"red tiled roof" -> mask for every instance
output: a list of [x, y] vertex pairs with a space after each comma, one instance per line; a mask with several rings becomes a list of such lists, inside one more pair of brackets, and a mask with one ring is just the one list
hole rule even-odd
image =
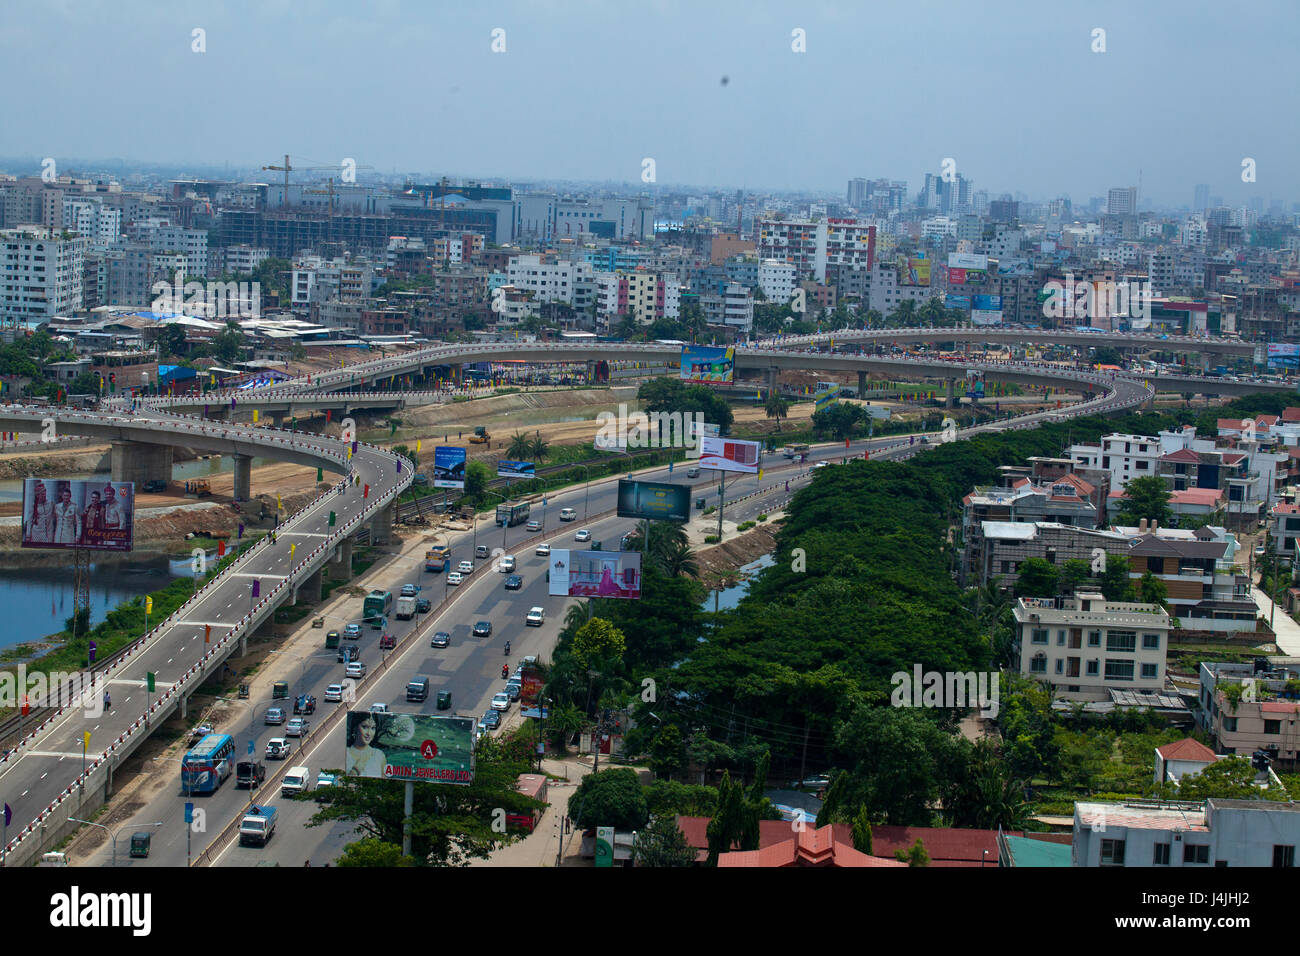
[[[872, 829], [872, 850], [874, 855], [892, 857], [897, 849], [908, 850], [920, 839], [924, 845], [932, 866], [977, 865], [986, 860], [992, 865], [996, 865], [998, 854], [995, 830], [885, 826], [879, 826]], [[987, 857], [982, 853], [988, 851]]]
[[836, 832], [837, 827], [827, 825], [819, 829], [807, 828], [791, 832], [788, 824], [784, 824], [788, 835], [785, 840], [753, 851], [733, 851], [719, 854], [718, 867], [785, 867], [792, 866], [817, 867], [907, 867], [906, 863], [893, 859], [884, 859], [857, 851]]
[[1196, 464], [1200, 464], [1200, 458], [1196, 453], [1189, 449], [1184, 448], [1161, 456], [1160, 461], [1178, 462]]
[[1225, 419], [1221, 418], [1217, 420], [1217, 427], [1221, 430], [1225, 430], [1240, 431], [1242, 423], [1241, 419]]
[[1156, 749], [1165, 760], [1193, 761], [1214, 762], [1217, 758], [1213, 750], [1195, 739], [1189, 737], [1161, 746]]
[[1293, 422], [1300, 423], [1300, 407], [1289, 407], [1283, 410], [1282, 420], [1289, 423]]
[[1267, 414], [1262, 414], [1257, 416], [1256, 421], [1259, 424], [1266, 426], [1271, 426], [1277, 424], [1279, 417], [1275, 415]]
[[1261, 712], [1268, 713], [1300, 713], [1300, 703], [1293, 701], [1266, 701], [1261, 703]]
[[1221, 461], [1226, 465], [1236, 464], [1244, 460], [1247, 456], [1243, 453], [1223, 453]]
[[1172, 492], [1170, 498], [1170, 504], [1199, 505], [1215, 505], [1224, 497], [1222, 489], [1202, 488], [1191, 488]]

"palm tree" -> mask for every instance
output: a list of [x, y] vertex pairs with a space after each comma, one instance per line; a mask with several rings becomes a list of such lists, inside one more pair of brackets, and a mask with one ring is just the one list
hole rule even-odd
[[528, 453], [532, 456], [532, 460], [537, 461], [544, 459], [547, 455], [549, 450], [549, 443], [541, 438], [539, 430], [536, 430], [534, 439], [528, 442]]
[[561, 631], [561, 639], [567, 634], [571, 636], [594, 617], [593, 603], [590, 599], [570, 605], [565, 614], [564, 621]]
[[889, 318], [892, 324], [898, 327], [914, 327], [917, 323], [917, 315], [915, 302], [911, 299], [906, 299], [898, 304], [894, 311], [890, 314]]
[[530, 439], [522, 433], [517, 432], [511, 436], [510, 443], [507, 449], [507, 456], [513, 460], [525, 460], [530, 455], [532, 443]]
[[665, 547], [659, 557], [662, 568], [666, 576], [675, 577], [686, 575], [693, 577], [699, 577], [699, 566], [688, 543], [680, 542], [673, 542]]
[[790, 405], [789, 399], [774, 390], [770, 390], [765, 403], [766, 417], [776, 419], [778, 431], [780, 431], [780, 420], [787, 416]]

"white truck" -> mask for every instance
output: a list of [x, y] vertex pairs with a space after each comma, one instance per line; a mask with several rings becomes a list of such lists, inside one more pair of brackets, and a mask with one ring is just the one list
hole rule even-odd
[[264, 847], [273, 834], [275, 828], [277, 812], [276, 807], [266, 806], [253, 806], [241, 820], [239, 828], [239, 845], [254, 844]]
[[398, 620], [409, 620], [414, 617], [417, 600], [415, 596], [399, 597], [396, 603], [396, 616]]
[[292, 795], [305, 792], [310, 789], [311, 783], [308, 766], [300, 765], [289, 769], [284, 776], [281, 789], [282, 795]]

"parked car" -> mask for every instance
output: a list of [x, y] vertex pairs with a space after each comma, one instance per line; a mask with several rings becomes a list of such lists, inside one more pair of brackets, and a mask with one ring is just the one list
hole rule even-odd
[[486, 724], [491, 729], [496, 729], [500, 724], [500, 715], [497, 710], [493, 709], [485, 713], [481, 719], [480, 723]]
[[516, 568], [516, 558], [512, 555], [506, 555], [501, 558], [499, 569], [500, 573], [513, 573]]
[[282, 760], [287, 758], [292, 752], [293, 748], [293, 744], [285, 738], [277, 737], [268, 741], [265, 752], [266, 759], [277, 759]]
[[465, 575], [471, 574], [474, 570], [475, 564], [469, 560], [461, 560], [457, 566], [457, 570], [460, 574]]
[[267, 710], [265, 715], [264, 722], [267, 725], [279, 725], [284, 724], [286, 717], [283, 709], [278, 707], [272, 707]]
[[342, 702], [344, 697], [344, 689], [342, 684], [332, 684], [327, 686], [324, 696], [325, 702]]
[[568, 522], [576, 520], [576, 512], [574, 509], [565, 507], [561, 510], [559, 520], [563, 522]]
[[285, 727], [284, 732], [286, 736], [297, 737], [305, 736], [308, 732], [309, 726], [308, 721], [304, 718], [296, 717], [289, 720]]
[[526, 614], [526, 626], [541, 626], [544, 621], [544, 609], [539, 606], [535, 606]]
[[317, 702], [315, 697], [311, 695], [301, 695], [295, 699], [294, 710], [294, 715], [307, 715], [314, 714]]
[[416, 602], [416, 613], [419, 614], [429, 613], [432, 608], [431, 600], [427, 598], [418, 598]]
[[436, 631], [431, 640], [431, 647], [440, 648], [444, 648], [449, 646], [451, 638], [450, 633], [445, 631]]
[[359, 623], [350, 623], [345, 626], [344, 633], [344, 638], [348, 640], [359, 640], [361, 635], [361, 627]]
[[414, 597], [417, 593], [417, 589], [415, 585], [409, 583], [402, 586], [399, 597]]
[[509, 710], [511, 703], [508, 693], [504, 692], [499, 692], [493, 696], [490, 707], [494, 710], [503, 712]]
[[459, 586], [463, 580], [461, 573], [454, 571], [448, 573], [447, 580], [447, 584], [453, 586]]
[[518, 575], [511, 575], [505, 580], [504, 587], [508, 590], [520, 590], [522, 586], [522, 577]]
[[535, 550], [535, 554], [539, 556], [549, 556], [551, 552], [551, 546], [547, 543], [540, 543]]
[[473, 626], [472, 633], [474, 637], [490, 637], [492, 633], [492, 625], [490, 621], [484, 620], [480, 620]]
[[542, 531], [542, 522], [536, 519], [532, 519], [527, 522], [526, 530], [532, 532]]
[[206, 735], [214, 733], [213, 727], [208, 724], [200, 724], [191, 731], [190, 739], [191, 743], [196, 743]]
[[580, 529], [574, 534], [574, 542], [587, 542], [591, 540], [592, 536], [590, 531], [586, 529]]
[[366, 665], [359, 661], [352, 661], [345, 666], [345, 675], [350, 678], [357, 679], [363, 678], [366, 672]]
[[518, 701], [521, 694], [521, 687], [520, 683], [512, 680], [507, 683], [505, 692], [509, 695], [511, 701]]

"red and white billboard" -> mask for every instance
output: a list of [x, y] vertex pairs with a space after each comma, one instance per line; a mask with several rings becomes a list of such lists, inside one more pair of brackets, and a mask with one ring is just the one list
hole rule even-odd
[[699, 467], [754, 474], [759, 470], [761, 444], [757, 442], [730, 439], [719, 437], [701, 436], [699, 444]]

